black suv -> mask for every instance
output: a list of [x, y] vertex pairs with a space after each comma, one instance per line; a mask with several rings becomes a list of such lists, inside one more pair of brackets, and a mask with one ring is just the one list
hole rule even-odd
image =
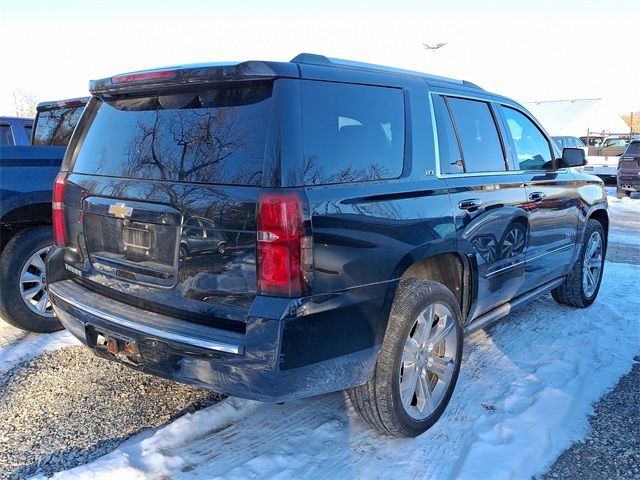
[[[551, 290], [556, 301], [584, 308], [596, 299], [602, 274], [608, 223], [606, 196], [601, 180], [569, 168], [584, 164], [584, 151], [570, 148], [557, 155], [551, 140], [523, 106], [463, 81], [304, 54], [287, 63], [254, 61], [227, 65], [196, 65], [138, 72], [90, 82], [93, 96], [75, 132], [54, 190], [54, 248], [48, 263], [49, 290], [55, 310], [68, 330], [99, 355], [147, 372], [240, 397], [279, 402], [348, 388], [353, 408], [372, 426], [394, 435], [420, 435], [440, 417], [453, 393], [460, 366], [464, 335], [488, 325], [528, 301]], [[196, 227], [226, 245], [180, 259], [180, 246], [191, 218], [207, 219]]]
[[617, 170], [617, 197], [622, 198], [631, 196], [631, 192], [640, 192], [640, 138], [634, 138], [627, 146], [620, 158]]

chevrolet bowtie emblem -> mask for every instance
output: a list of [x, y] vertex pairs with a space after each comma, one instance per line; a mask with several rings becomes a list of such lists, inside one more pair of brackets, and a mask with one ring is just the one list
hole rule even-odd
[[116, 217], [121, 218], [126, 218], [131, 216], [133, 212], [133, 208], [127, 206], [123, 203], [115, 203], [109, 207], [108, 212]]

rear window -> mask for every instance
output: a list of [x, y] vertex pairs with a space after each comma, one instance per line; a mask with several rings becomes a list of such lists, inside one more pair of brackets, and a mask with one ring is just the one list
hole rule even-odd
[[640, 155], [640, 141], [632, 141], [627, 147], [624, 153], [624, 155]]
[[79, 107], [59, 108], [39, 112], [36, 125], [35, 134], [33, 138], [33, 145], [42, 146], [67, 146], [74, 130], [84, 109], [84, 105]]
[[401, 176], [403, 165], [405, 128], [403, 91], [393, 88], [311, 81], [302, 81], [302, 94], [304, 167], [305, 185], [346, 183], [395, 178]]
[[271, 102], [272, 82], [215, 88], [140, 98], [127, 98], [107, 102], [99, 101], [83, 139], [73, 167], [74, 172], [106, 176], [186, 182], [243, 185], [261, 185], [261, 180]]

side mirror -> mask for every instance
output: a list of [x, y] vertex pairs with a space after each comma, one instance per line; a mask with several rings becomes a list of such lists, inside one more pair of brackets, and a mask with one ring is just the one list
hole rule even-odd
[[563, 149], [562, 156], [560, 160], [561, 167], [577, 167], [581, 166], [586, 165], [586, 158], [584, 150], [580, 148], [572, 148], [568, 147]]

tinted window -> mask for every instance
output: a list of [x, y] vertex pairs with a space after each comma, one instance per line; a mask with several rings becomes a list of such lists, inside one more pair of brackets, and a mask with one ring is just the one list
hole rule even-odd
[[0, 125], [0, 145], [5, 146], [13, 146], [14, 144], [14, 140], [12, 134], [10, 125]]
[[561, 152], [564, 147], [563, 142], [563, 138], [561, 137], [554, 137], [552, 138], [557, 147]]
[[302, 81], [304, 173], [305, 184], [327, 184], [366, 181], [399, 177], [402, 173], [404, 149], [404, 105], [403, 94], [400, 89], [322, 82]]
[[640, 141], [632, 141], [627, 147], [624, 153], [624, 155], [640, 155]]
[[23, 128], [25, 132], [25, 134], [29, 142], [31, 141], [32, 129], [32, 125], [25, 125], [27, 124], [23, 125]]
[[576, 149], [577, 148], [581, 148], [585, 146], [583, 142], [578, 138], [574, 137], [574, 141]]
[[438, 140], [439, 159], [441, 172], [451, 174], [464, 172], [464, 166], [452, 120], [443, 97], [434, 94], [433, 98]]
[[452, 113], [460, 140], [465, 168], [465, 172], [490, 172], [506, 170], [504, 155], [494, 120], [489, 105], [485, 102], [455, 98], [446, 98]]
[[190, 182], [245, 185], [260, 185], [261, 180], [271, 102], [272, 82], [188, 92], [179, 94], [116, 100], [110, 103], [100, 102], [92, 118], [73, 168], [75, 172], [111, 176]]
[[503, 107], [503, 111], [506, 119], [509, 130], [514, 142], [518, 162], [520, 170], [549, 170], [554, 168], [550, 145], [542, 133], [534, 123], [521, 113], [509, 107]]
[[39, 112], [38, 116], [33, 144], [43, 146], [67, 146], [77, 123], [85, 107], [81, 106], [80, 107], [58, 108]]

